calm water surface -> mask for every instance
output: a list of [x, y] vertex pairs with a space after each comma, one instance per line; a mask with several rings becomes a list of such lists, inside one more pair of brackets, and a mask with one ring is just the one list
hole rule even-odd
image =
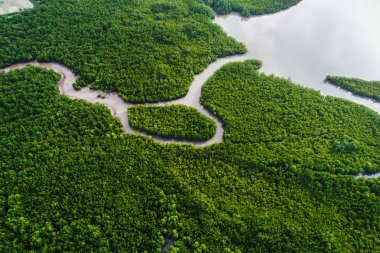
[[380, 103], [376, 103], [370, 100], [354, 96], [349, 92], [323, 82], [327, 75], [338, 75], [350, 77], [356, 77], [368, 80], [380, 80], [380, 0], [303, 0], [300, 4], [280, 13], [252, 18], [243, 18], [236, 14], [225, 16], [220, 16], [215, 19], [215, 23], [219, 24], [229, 35], [244, 43], [248, 49], [247, 58], [257, 58], [263, 61], [263, 72], [270, 73], [287, 78], [289, 77], [296, 83], [319, 90], [324, 95], [330, 95], [347, 99], [366, 106], [380, 113]]
[[12, 13], [17, 12], [24, 9], [32, 8], [33, 6], [33, 4], [28, 0], [0, 0], [0, 15]]

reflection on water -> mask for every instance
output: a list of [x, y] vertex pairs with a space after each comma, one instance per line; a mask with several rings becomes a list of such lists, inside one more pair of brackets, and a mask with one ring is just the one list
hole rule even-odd
[[0, 15], [17, 12], [24, 9], [32, 8], [33, 6], [33, 4], [28, 0], [0, 0]]
[[345, 98], [367, 106], [380, 113], [380, 104], [372, 101], [354, 96], [349, 92], [323, 82], [326, 75], [338, 75], [350, 77], [356, 77], [368, 80], [380, 80], [380, 24], [380, 0], [303, 0], [300, 4], [285, 11], [276, 14], [249, 18], [243, 18], [235, 14], [215, 18], [215, 22], [221, 26], [227, 33], [245, 44], [249, 51], [247, 57], [261, 59], [264, 63], [262, 71], [291, 79], [295, 82], [321, 91], [322, 94]]

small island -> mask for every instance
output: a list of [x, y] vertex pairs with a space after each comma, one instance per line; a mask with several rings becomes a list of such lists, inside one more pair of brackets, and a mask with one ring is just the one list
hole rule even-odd
[[208, 140], [214, 136], [216, 132], [216, 126], [213, 121], [200, 113], [197, 109], [183, 105], [172, 105], [168, 106], [137, 106], [131, 107], [128, 111], [129, 124], [135, 129], [161, 137], [172, 138], [181, 140], [200, 141]]

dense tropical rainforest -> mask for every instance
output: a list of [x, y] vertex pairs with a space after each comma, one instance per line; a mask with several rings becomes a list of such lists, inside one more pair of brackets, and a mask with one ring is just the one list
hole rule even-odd
[[[119, 120], [104, 106], [71, 99], [60, 94], [58, 88], [59, 74], [34, 66], [0, 75], [0, 252], [160, 252], [169, 238], [175, 242], [167, 252], [380, 252], [380, 179], [357, 179], [349, 174], [380, 171], [380, 116], [367, 108], [341, 99], [321, 96], [318, 92], [295, 85], [289, 80], [260, 73], [261, 61], [252, 60], [224, 65], [203, 87], [201, 103], [222, 121], [225, 129], [223, 143], [201, 148], [190, 145], [160, 144], [148, 137], [125, 133]], [[107, 91], [117, 91], [125, 100], [138, 102], [165, 100], [184, 95], [193, 77], [217, 57], [245, 51], [244, 46], [230, 38], [210, 21], [215, 13], [202, 1], [191, 0], [155, 1], [130, 1], [42, 0], [34, 9], [0, 18], [0, 65], [6, 66], [19, 61], [57, 61], [73, 69], [80, 78], [76, 87], [87, 85]]]
[[216, 132], [216, 125], [212, 120], [200, 113], [197, 109], [182, 105], [172, 105], [168, 106], [135, 106], [128, 109], [128, 118], [130, 126], [141, 131], [149, 133], [157, 136], [181, 140], [202, 141], [208, 140], [214, 136]]
[[351, 78], [336, 76], [327, 76], [325, 81], [335, 85], [352, 92], [352, 93], [365, 97], [373, 99], [379, 102], [380, 102], [380, 81], [368, 81], [357, 78]]

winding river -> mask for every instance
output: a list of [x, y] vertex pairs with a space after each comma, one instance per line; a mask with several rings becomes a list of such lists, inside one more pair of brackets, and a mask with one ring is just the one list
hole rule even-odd
[[[210, 118], [216, 123], [217, 129], [216, 135], [210, 140], [201, 142], [170, 140], [149, 135], [159, 143], [193, 144], [200, 147], [223, 142], [223, 124], [200, 104], [201, 89], [203, 84], [222, 66], [226, 63], [256, 58], [263, 60], [263, 72], [291, 78], [295, 82], [321, 91], [322, 95], [329, 95], [347, 99], [366, 106], [380, 114], [380, 104], [368, 99], [356, 96], [349, 92], [323, 82], [326, 75], [338, 75], [368, 79], [380, 80], [380, 31], [378, 27], [380, 23], [380, 15], [376, 15], [380, 7], [378, 0], [304, 0], [299, 4], [285, 11], [270, 15], [247, 18], [243, 18], [236, 14], [215, 17], [214, 22], [219, 25], [231, 36], [247, 45], [248, 52], [243, 55], [221, 58], [211, 64], [201, 73], [195, 76], [186, 96], [173, 101], [152, 103], [157, 106], [180, 104], [196, 107], [201, 113]], [[100, 91], [91, 90], [87, 87], [77, 91], [71, 86], [77, 80], [72, 71], [57, 63], [39, 63], [34, 61], [27, 63], [17, 63], [1, 71], [8, 71], [33, 65], [53, 70], [61, 75], [59, 89], [62, 94], [74, 99], [82, 99], [92, 103], [99, 103], [108, 107], [113, 115], [121, 120], [124, 130], [128, 133], [146, 134], [129, 127], [127, 111], [132, 104], [124, 101], [115, 93], [108, 94], [104, 99], [99, 96]]]
[[40, 63], [35, 61], [24, 63], [18, 63], [0, 70], [0, 72], [8, 72], [12, 70], [24, 68], [29, 65], [41, 67], [52, 70], [61, 75], [61, 78], [59, 82], [59, 89], [60, 93], [73, 99], [82, 99], [94, 104], [97, 103], [103, 104], [109, 108], [113, 116], [119, 118], [126, 133], [136, 133], [150, 136], [158, 142], [163, 143], [192, 144], [200, 147], [223, 142], [223, 132], [224, 130], [220, 121], [200, 105], [199, 100], [201, 93], [202, 84], [209, 78], [209, 73], [213, 73], [225, 63], [234, 58], [234, 57], [227, 58], [220, 59], [208, 66], [207, 70], [196, 76], [187, 95], [180, 99], [167, 102], [153, 103], [156, 106], [162, 106], [176, 104], [182, 104], [192, 106], [198, 109], [201, 113], [210, 118], [216, 123], [217, 129], [216, 133], [213, 138], [206, 141], [180, 141], [172, 139], [166, 139], [146, 134], [131, 128], [128, 122], [128, 116], [127, 112], [129, 107], [134, 105], [133, 104], [126, 102], [115, 93], [108, 94], [103, 98], [99, 97], [100, 91], [98, 90], [92, 90], [87, 87], [83, 88], [79, 91], [76, 91], [73, 87], [73, 85], [76, 81], [76, 77], [72, 71], [66, 67], [58, 63]]

